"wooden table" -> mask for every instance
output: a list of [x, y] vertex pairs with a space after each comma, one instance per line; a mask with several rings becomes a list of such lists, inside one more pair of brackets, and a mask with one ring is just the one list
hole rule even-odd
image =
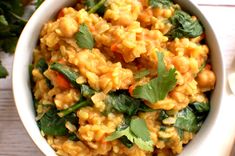
[[[0, 80], [0, 156], [41, 156], [43, 155], [31, 140], [24, 128], [20, 120], [15, 107], [12, 92], [11, 74], [5, 80]], [[235, 0], [191, 0], [195, 1], [211, 23], [218, 37], [221, 46], [225, 61], [227, 72], [234, 70], [235, 66], [235, 61], [233, 61], [235, 54]], [[9, 71], [11, 72], [12, 68], [13, 56], [9, 56], [8, 54], [0, 53], [0, 58]], [[224, 143], [221, 143], [221, 146], [227, 146], [226, 150], [224, 154], [219, 154], [222, 156], [231, 155], [229, 156], [234, 156], [235, 152], [231, 153], [231, 148], [233, 144], [233, 137], [232, 137]], [[228, 89], [226, 94], [230, 96], [231, 93], [229, 89]], [[231, 67], [233, 63], [233, 68]], [[231, 103], [231, 99], [229, 102]], [[232, 123], [235, 124], [235, 122]]]

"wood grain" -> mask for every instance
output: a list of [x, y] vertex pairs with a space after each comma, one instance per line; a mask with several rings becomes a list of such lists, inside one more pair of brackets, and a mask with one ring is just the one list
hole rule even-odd
[[[34, 144], [31, 140], [24, 128], [19, 118], [14, 104], [13, 97], [11, 89], [12, 88], [11, 79], [12, 64], [13, 60], [13, 56], [9, 56], [8, 54], [0, 53], [0, 58], [6, 66], [10, 72], [10, 76], [6, 79], [0, 81], [0, 156], [43, 156], [43, 155]], [[199, 4], [200, 8], [204, 13], [212, 25], [219, 39], [219, 43], [220, 43], [225, 60], [226, 66], [227, 71], [232, 68], [232, 63], [235, 56], [235, 20], [230, 19], [235, 15], [235, 0], [192, 0]], [[235, 153], [231, 153], [231, 156], [235, 156]]]
[[31, 155], [38, 156], [42, 156], [42, 154], [32, 141], [31, 139], [26, 132], [18, 116], [18, 114], [16, 108], [14, 104], [12, 92], [11, 90], [1, 90], [0, 95], [0, 155], [3, 156], [33, 156]]

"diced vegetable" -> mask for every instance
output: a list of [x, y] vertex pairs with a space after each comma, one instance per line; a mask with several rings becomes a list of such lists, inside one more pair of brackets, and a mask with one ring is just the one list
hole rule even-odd
[[[148, 151], [153, 151], [153, 143], [149, 136], [150, 136], [148, 129], [144, 120], [139, 118], [133, 118], [130, 123], [131, 126], [128, 127], [122, 130], [118, 130], [114, 132], [104, 140], [108, 141], [112, 141], [116, 139], [118, 139], [124, 136], [131, 142], [136, 144], [137, 146], [143, 150]], [[143, 132], [142, 134], [140, 130], [144, 131]]]
[[137, 86], [134, 90], [133, 92], [133, 96], [136, 98], [140, 98], [149, 101], [150, 103], [154, 103], [160, 100], [163, 100], [171, 90], [175, 87], [176, 83], [176, 77], [175, 79], [176, 74], [176, 72], [175, 74], [176, 69], [172, 68], [168, 71], [166, 69], [163, 58], [164, 57], [162, 53], [157, 52], [158, 60], [158, 77], [157, 77], [153, 79], [148, 83], [141, 86]]
[[61, 88], [63, 89], [67, 89], [71, 88], [70, 85], [69, 81], [63, 76], [65, 75], [63, 75], [59, 73], [59, 74], [56, 75], [55, 80], [54, 80], [57, 85]]
[[75, 88], [80, 88], [79, 84], [77, 84], [76, 79], [78, 78], [79, 74], [68, 67], [68, 66], [55, 62], [56, 63], [52, 63], [50, 66], [50, 69], [54, 70], [64, 75], [70, 82]]
[[92, 103], [92, 102], [87, 100], [85, 101], [79, 101], [79, 102], [64, 110], [59, 112], [58, 115], [58, 116], [63, 117], [73, 112], [74, 112], [80, 108], [83, 107], [91, 105]]
[[187, 37], [191, 38], [199, 36], [203, 33], [203, 28], [199, 21], [197, 19], [193, 20], [191, 16], [187, 13], [181, 10], [176, 10], [174, 14], [170, 19], [171, 24], [172, 22], [173, 28], [167, 33], [167, 37], [168, 35], [170, 39], [178, 38]]
[[79, 28], [79, 32], [77, 32], [75, 36], [77, 43], [78, 44], [80, 48], [86, 48], [91, 50], [94, 46], [94, 41], [93, 37], [86, 24], [81, 24]]
[[148, 2], [151, 7], [165, 8], [169, 8], [173, 3], [172, 4], [172, 0], [149, 0]]

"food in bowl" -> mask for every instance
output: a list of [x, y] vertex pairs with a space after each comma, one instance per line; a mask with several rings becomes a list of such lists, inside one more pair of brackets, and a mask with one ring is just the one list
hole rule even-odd
[[208, 60], [209, 49], [206, 44], [203, 27], [196, 17], [181, 10], [180, 6], [170, 1], [140, 0], [112, 0], [90, 1], [79, 1], [74, 8], [70, 7], [62, 8], [57, 17], [44, 25], [41, 31], [38, 45], [34, 51], [33, 62], [31, 66], [32, 86], [35, 108], [37, 114], [36, 119], [42, 134], [46, 139], [49, 145], [55, 150], [58, 155], [176, 155], [182, 152], [183, 148], [198, 132], [210, 109], [208, 94], [214, 87], [216, 79], [215, 75]]

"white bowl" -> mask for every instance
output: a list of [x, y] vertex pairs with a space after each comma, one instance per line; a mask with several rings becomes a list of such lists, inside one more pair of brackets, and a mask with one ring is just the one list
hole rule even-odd
[[[33, 15], [25, 27], [19, 39], [16, 50], [13, 69], [13, 90], [15, 102], [18, 112], [22, 122], [28, 133], [34, 142], [43, 153], [48, 156], [52, 156], [56, 155], [54, 151], [47, 143], [45, 139], [41, 136], [40, 131], [35, 120], [35, 114], [30, 87], [30, 81], [28, 69], [28, 65], [32, 62], [33, 50], [38, 42], [39, 36], [40, 31], [44, 23], [53, 18], [61, 8], [66, 6], [70, 6], [76, 2], [76, 0], [46, 0], [40, 7]], [[200, 20], [205, 28], [207, 39], [208, 44], [211, 52], [211, 56], [212, 66], [217, 78], [215, 90], [213, 92], [211, 98], [211, 109], [209, 115], [204, 123], [202, 127], [193, 140], [188, 144], [180, 155], [181, 156], [193, 156], [204, 155], [208, 152], [208, 148], [210, 140], [207, 139], [207, 137], [213, 129], [214, 126], [218, 117], [219, 112], [223, 95], [225, 83], [225, 74], [222, 56], [218, 42], [216, 36], [209, 23], [201, 12], [196, 5], [191, 2], [187, 0], [176, 0], [176, 2], [181, 5], [183, 9], [197, 16]]]

